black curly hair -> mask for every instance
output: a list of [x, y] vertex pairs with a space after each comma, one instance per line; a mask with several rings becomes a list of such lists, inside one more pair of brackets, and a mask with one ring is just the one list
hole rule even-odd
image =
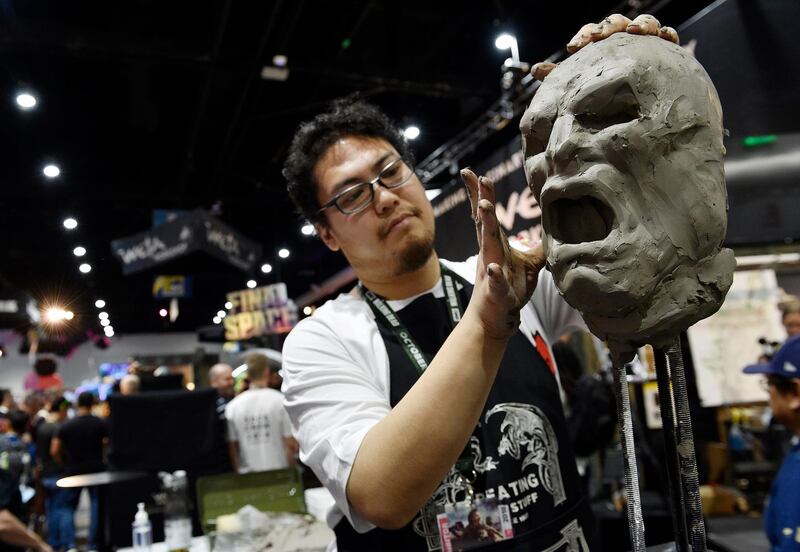
[[42, 377], [49, 376], [53, 374], [57, 371], [57, 363], [54, 358], [48, 357], [41, 357], [36, 360], [34, 366], [34, 370], [36, 374]]
[[354, 97], [338, 99], [332, 103], [329, 110], [318, 115], [313, 119], [300, 125], [293, 138], [283, 170], [283, 175], [287, 182], [287, 190], [299, 213], [311, 222], [326, 225], [326, 219], [318, 213], [320, 207], [316, 194], [317, 183], [314, 178], [314, 170], [317, 163], [331, 145], [341, 138], [347, 136], [355, 136], [384, 139], [394, 147], [408, 165], [413, 165], [413, 156], [401, 132], [385, 113], [374, 105]]

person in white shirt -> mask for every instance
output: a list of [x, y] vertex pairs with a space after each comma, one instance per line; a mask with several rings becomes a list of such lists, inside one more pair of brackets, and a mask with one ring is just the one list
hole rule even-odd
[[292, 436], [291, 427], [287, 413], [283, 405], [283, 397], [280, 392], [269, 387], [272, 372], [281, 368], [263, 354], [252, 354], [246, 358], [247, 372], [251, 387], [233, 399], [225, 408], [225, 417], [227, 421], [230, 459], [233, 467], [238, 473], [245, 473], [280, 469], [292, 466], [296, 463], [297, 444]]

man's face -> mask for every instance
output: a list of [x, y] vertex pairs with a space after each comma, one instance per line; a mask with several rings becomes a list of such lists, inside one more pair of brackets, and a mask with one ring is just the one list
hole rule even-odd
[[690, 265], [716, 252], [726, 232], [727, 206], [723, 171], [721, 111], [714, 89], [701, 67], [680, 48], [654, 37], [641, 37], [621, 34], [591, 45], [561, 64], [542, 84], [521, 121], [526, 174], [530, 188], [542, 206], [545, 252], [556, 283], [570, 304], [582, 311], [588, 322], [593, 317], [636, 329], [659, 286], [671, 286], [671, 276], [678, 265]]
[[[325, 211], [327, 226], [317, 224], [317, 231], [324, 242], [332, 251], [341, 250], [360, 277], [388, 279], [420, 268], [433, 254], [434, 222], [433, 211], [417, 176], [413, 175], [405, 185], [389, 190], [379, 185], [375, 187], [373, 204], [355, 214], [343, 214], [334, 205]], [[400, 156], [386, 140], [352, 135], [341, 139], [331, 146], [318, 161], [314, 171], [317, 184], [317, 199], [322, 206], [344, 189], [356, 183], [371, 181], [390, 162]]]
[[[769, 404], [775, 418], [792, 429], [795, 425], [797, 416], [800, 411], [800, 387], [795, 383], [791, 391], [779, 390], [773, 382], [774, 376], [767, 376], [768, 386]], [[799, 380], [792, 380], [796, 383]]]
[[794, 312], [790, 313], [783, 317], [783, 324], [788, 335], [788, 337], [792, 337], [796, 335], [800, 334], [800, 312]]
[[218, 365], [214, 367], [214, 372], [210, 382], [211, 386], [216, 389], [220, 396], [225, 397], [232, 397], [234, 394], [234, 386], [235, 382], [232, 373], [232, 367], [225, 365]]

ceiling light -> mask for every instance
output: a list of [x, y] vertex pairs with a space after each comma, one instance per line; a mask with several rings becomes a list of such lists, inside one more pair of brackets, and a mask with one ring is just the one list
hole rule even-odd
[[102, 320], [105, 319], [109, 318], [109, 317], [108, 313], [103, 311], [98, 314], [98, 318]]
[[518, 43], [515, 37], [507, 33], [503, 33], [496, 38], [495, 43], [496, 48], [503, 50], [511, 49], [511, 58], [514, 63], [519, 63], [519, 58]]
[[217, 317], [222, 318], [224, 318], [225, 317], [227, 313], [223, 310], [219, 310], [217, 313]]
[[313, 311], [312, 307], [310, 306], [305, 306], [303, 310], [303, 313], [306, 315], [311, 315]]
[[45, 320], [50, 323], [58, 323], [66, 319], [66, 312], [64, 309], [57, 307], [49, 307], [45, 312]]
[[511, 35], [507, 33], [503, 33], [496, 38], [495, 43], [496, 48], [502, 50], [511, 48], [512, 44], [515, 42], [515, 38]]
[[315, 229], [313, 225], [309, 223], [305, 223], [301, 228], [301, 233], [304, 235], [309, 236], [314, 234], [315, 233]]
[[113, 327], [109, 325], [104, 328], [104, 333], [105, 331], [106, 336], [111, 337], [114, 335], [114, 331]]
[[92, 269], [91, 265], [87, 263], [82, 263], [79, 267], [80, 272], [85, 273], [83, 274], [89, 273]]
[[78, 246], [73, 249], [73, 254], [78, 257], [82, 257], [86, 254], [86, 250], [83, 246]]
[[74, 317], [74, 313], [71, 311], [66, 311], [65, 314], [65, 319], [68, 320], [72, 320]]
[[110, 320], [106, 318], [107, 319], [102, 319], [100, 322], [101, 326], [102, 326], [106, 327], [110, 325]]
[[404, 129], [403, 132], [404, 137], [408, 140], [414, 140], [419, 137], [420, 133], [420, 129], [416, 126], [412, 125]]
[[217, 316], [214, 316], [212, 320], [214, 324], [220, 324], [221, 322], [221, 318]]
[[256, 281], [251, 279], [252, 280], [248, 280], [246, 284], [248, 288], [252, 289], [256, 287], [257, 286], [257, 282]]
[[163, 318], [167, 317], [168, 313], [167, 309], [162, 308], [162, 309], [159, 310], [159, 316]]
[[281, 248], [278, 252], [278, 256], [283, 259], [287, 259], [290, 255], [290, 251], [289, 250], [285, 248]]
[[114, 337], [114, 331], [106, 331], [105, 334], [108, 338]]
[[274, 66], [277, 67], [286, 67], [288, 63], [288, 59], [286, 55], [285, 55], [277, 54], [279, 55], [274, 55], [272, 61]]
[[43, 169], [43, 173], [46, 177], [51, 178], [57, 178], [60, 174], [60, 169], [57, 165], [51, 164], [47, 164]]
[[224, 307], [229, 310], [233, 308], [233, 306], [232, 302], [229, 301], [225, 303]]
[[27, 92], [22, 92], [17, 95], [15, 99], [17, 104], [21, 109], [25, 110], [29, 110], [36, 106], [37, 102], [36, 98], [31, 94]]
[[78, 224], [77, 220], [71, 217], [68, 218], [67, 218], [63, 221], [63, 225], [66, 229], [71, 230], [77, 228]]
[[266, 263], [261, 266], [261, 271], [266, 274], [270, 273], [273, 269], [272, 265], [268, 263]]
[[95, 301], [95, 307], [97, 308], [101, 308], [105, 307], [106, 303], [104, 300], [100, 299], [99, 299]]

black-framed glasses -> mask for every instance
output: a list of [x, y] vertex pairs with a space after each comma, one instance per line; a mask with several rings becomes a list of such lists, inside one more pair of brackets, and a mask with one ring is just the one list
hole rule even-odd
[[342, 214], [355, 214], [369, 206], [374, 201], [375, 185], [380, 185], [388, 189], [394, 189], [406, 184], [414, 173], [412, 169], [400, 158], [396, 158], [385, 166], [374, 179], [368, 182], [358, 183], [348, 187], [334, 196], [318, 210], [317, 215], [334, 205]]

